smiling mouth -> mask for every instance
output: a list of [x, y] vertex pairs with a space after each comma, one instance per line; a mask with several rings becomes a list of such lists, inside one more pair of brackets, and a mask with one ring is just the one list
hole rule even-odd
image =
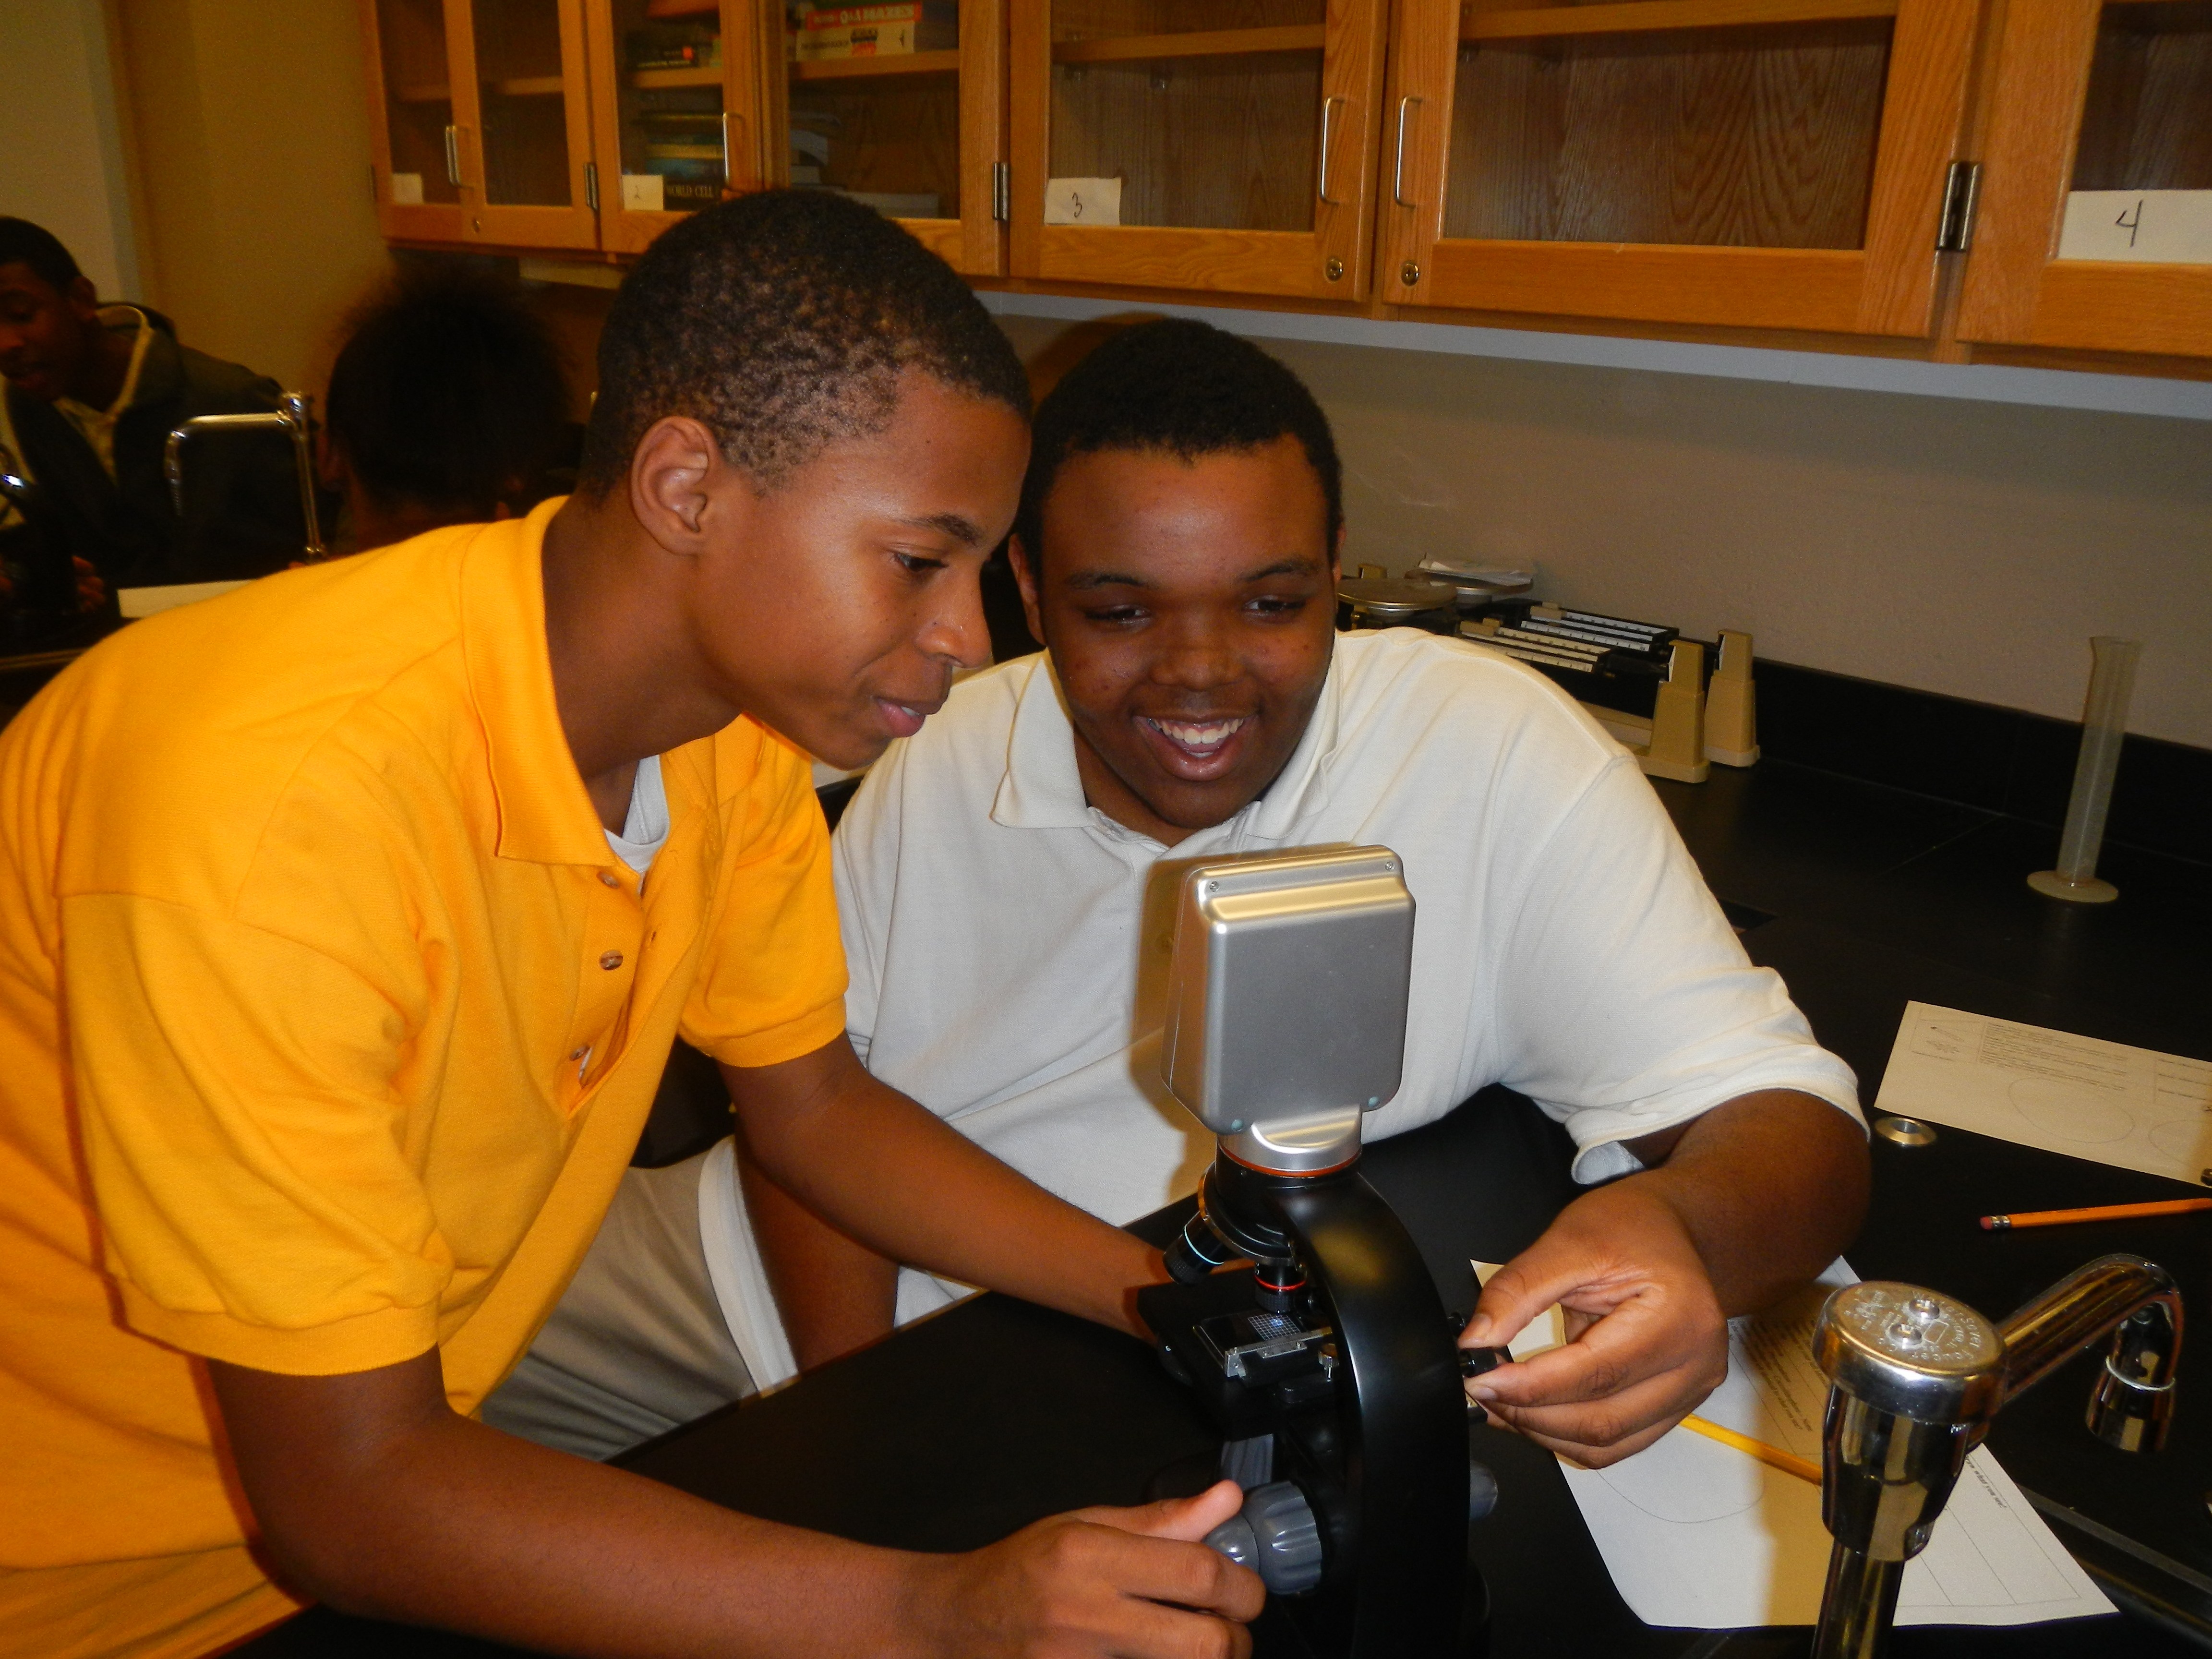
[[1195, 760], [1207, 760], [1219, 754], [1250, 721], [1251, 715], [1197, 720], [1188, 720], [1143, 717], [1140, 722], [1158, 734], [1176, 750]]

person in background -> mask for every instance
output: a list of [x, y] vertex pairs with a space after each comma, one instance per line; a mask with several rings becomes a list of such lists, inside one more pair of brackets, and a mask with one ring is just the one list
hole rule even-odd
[[0, 218], [0, 441], [18, 459], [76, 555], [88, 558], [110, 588], [255, 577], [297, 560], [305, 538], [293, 451], [280, 438], [261, 434], [200, 440], [191, 454], [185, 512], [176, 511], [162, 465], [167, 433], [193, 416], [272, 411], [281, 389], [269, 378], [179, 344], [165, 319], [135, 305], [102, 305], [67, 248], [47, 230], [21, 218]]
[[355, 313], [329, 380], [320, 449], [322, 482], [343, 497], [342, 519], [332, 544], [343, 552], [363, 551], [445, 526], [519, 517], [556, 489], [558, 475], [572, 468], [579, 430], [569, 418], [570, 392], [560, 354], [547, 330], [511, 289], [463, 268], [435, 264], [409, 269]]

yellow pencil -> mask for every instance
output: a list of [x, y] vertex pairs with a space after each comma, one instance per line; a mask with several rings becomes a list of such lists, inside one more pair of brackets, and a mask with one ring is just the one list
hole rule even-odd
[[1822, 1472], [1820, 1464], [1760, 1442], [1717, 1424], [1692, 1415], [1683, 1418], [1680, 1426], [1743, 1452], [1774, 1468], [1818, 1486], [1822, 1482]]

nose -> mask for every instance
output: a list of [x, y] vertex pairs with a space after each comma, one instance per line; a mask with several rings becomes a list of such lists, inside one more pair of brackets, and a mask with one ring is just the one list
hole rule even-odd
[[930, 654], [950, 659], [957, 669], [975, 669], [988, 665], [991, 659], [991, 649], [980, 588], [980, 568], [961, 571], [954, 580], [938, 584], [941, 594], [918, 640], [921, 647]]
[[1179, 617], [1170, 627], [1153, 662], [1151, 678], [1157, 683], [1191, 690], [1210, 690], [1232, 682], [1242, 677], [1243, 666], [1224, 629], [1208, 616]]

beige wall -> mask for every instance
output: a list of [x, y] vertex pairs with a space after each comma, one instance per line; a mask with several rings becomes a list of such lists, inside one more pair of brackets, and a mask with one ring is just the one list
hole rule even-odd
[[[2145, 642], [2130, 729], [2153, 736], [2212, 747], [2212, 422], [1272, 339], [1259, 342], [1306, 378], [1332, 418], [1346, 467], [1347, 556], [1401, 570], [1431, 552], [1540, 565], [1546, 593], [1572, 604], [1674, 624], [1708, 638], [1721, 627], [1751, 630], [1762, 655], [2068, 719], [2080, 719], [2093, 634], [2118, 633]], [[1045, 350], [1069, 325], [1012, 315], [1000, 319], [1028, 358]]]
[[116, 51], [143, 185], [146, 297], [172, 314], [185, 343], [270, 374], [287, 386], [319, 392], [341, 317], [388, 267], [372, 203], [359, 9], [351, 0], [119, 0], [114, 8]]
[[0, 0], [0, 213], [40, 223], [62, 240], [104, 297], [140, 297], [142, 289], [121, 125], [106, 43], [102, 0]]

